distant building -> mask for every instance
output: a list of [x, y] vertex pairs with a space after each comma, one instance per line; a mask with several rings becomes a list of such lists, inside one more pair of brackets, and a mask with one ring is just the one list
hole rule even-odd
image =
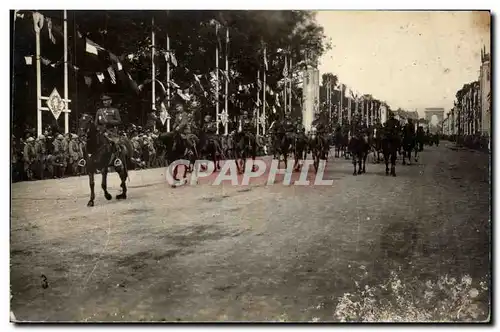
[[491, 136], [491, 62], [491, 58], [489, 52], [488, 54], [484, 48], [481, 52], [481, 63], [479, 79], [479, 98], [480, 110], [479, 114], [480, 124], [478, 128], [482, 135]]

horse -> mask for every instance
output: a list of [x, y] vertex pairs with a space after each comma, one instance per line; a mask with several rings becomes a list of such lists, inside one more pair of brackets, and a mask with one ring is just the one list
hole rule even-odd
[[307, 156], [308, 143], [307, 136], [301, 132], [297, 132], [297, 134], [295, 138], [294, 148], [294, 152], [295, 160], [294, 168], [295, 172], [300, 170], [299, 160], [305, 160]]
[[221, 148], [221, 141], [219, 136], [214, 134], [209, 134], [204, 132], [200, 132], [199, 146], [198, 150], [201, 156], [205, 156], [210, 158], [214, 164], [215, 171], [219, 171], [221, 169], [220, 165], [220, 161], [225, 158], [224, 154]]
[[323, 138], [315, 131], [313, 131], [310, 136], [308, 142], [309, 151], [311, 152], [313, 159], [313, 165], [315, 169], [316, 174], [317, 173], [319, 166], [319, 161], [322, 159], [326, 159], [325, 156], [325, 142]]
[[411, 158], [412, 152], [417, 150], [416, 147], [416, 136], [413, 124], [409, 123], [404, 127], [403, 132], [402, 146], [403, 150], [403, 159], [402, 164], [406, 166], [406, 157], [408, 157], [408, 163], [410, 166], [411, 162]]
[[416, 143], [418, 150], [418, 152], [422, 152], [424, 148], [425, 140], [425, 133], [422, 127], [419, 126], [417, 129], [416, 136]]
[[389, 160], [391, 164], [390, 174], [394, 177], [396, 176], [395, 167], [397, 155], [400, 147], [400, 138], [399, 133], [393, 133], [388, 130], [388, 128], [383, 128], [381, 138], [381, 142], [385, 165], [386, 165], [386, 175], [389, 175]]
[[[366, 162], [370, 149], [369, 143], [368, 142], [368, 138], [366, 134], [358, 133], [357, 135], [353, 135], [349, 141], [348, 146], [348, 150], [351, 154], [354, 160], [352, 161], [354, 169], [353, 175], [355, 176], [366, 172]], [[356, 164], [358, 164], [358, 170], [356, 173]]]
[[[189, 145], [185, 138], [183, 138], [181, 134], [176, 131], [172, 132], [162, 132], [158, 137], [158, 139], [165, 148], [165, 152], [164, 156], [165, 160], [165, 166], [167, 167], [173, 162], [178, 160], [185, 159], [189, 160], [189, 166], [184, 166], [184, 172], [182, 178], [185, 182], [187, 178], [187, 173], [192, 171], [192, 168], [197, 158], [197, 150], [193, 147], [189, 147]], [[173, 172], [173, 178], [175, 181], [179, 181], [178, 176], [177, 178], [179, 165], [175, 165]], [[172, 187], [176, 188], [176, 185], [172, 183]]]
[[295, 138], [292, 132], [284, 132], [276, 135], [276, 140], [274, 156], [278, 158], [278, 169], [280, 166], [281, 160], [281, 156], [283, 156], [283, 160], [285, 163], [285, 168], [289, 167], [288, 166], [288, 156], [290, 152], [294, 149]]
[[90, 199], [87, 204], [88, 207], [93, 207], [95, 198], [95, 185], [94, 176], [99, 169], [102, 176], [101, 188], [103, 189], [105, 198], [109, 201], [113, 198], [107, 190], [107, 182], [108, 168], [113, 166], [120, 177], [122, 192], [115, 196], [117, 200], [127, 199], [127, 190], [126, 181], [128, 177], [128, 170], [131, 164], [132, 145], [126, 137], [122, 137], [116, 142], [111, 142], [109, 138], [102, 132], [98, 130], [92, 118], [84, 113], [80, 119], [80, 128], [85, 132], [86, 140], [85, 147], [83, 152], [84, 160], [80, 165], [86, 166], [87, 172], [89, 177]]
[[251, 157], [252, 159], [252, 171], [255, 171], [255, 164], [254, 164], [257, 154], [257, 142], [256, 137], [252, 134], [245, 131], [236, 132], [233, 137], [233, 149], [235, 158], [235, 162], [237, 167], [238, 173], [242, 174], [245, 170], [246, 166], [246, 160]]

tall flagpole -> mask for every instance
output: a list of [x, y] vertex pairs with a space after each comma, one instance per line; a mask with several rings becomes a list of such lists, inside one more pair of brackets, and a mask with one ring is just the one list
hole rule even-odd
[[216, 119], [216, 133], [219, 134], [219, 125], [220, 121], [219, 116], [219, 57], [218, 36], [218, 23], [216, 23], [216, 39], [217, 37], [216, 44], [216, 90]]
[[167, 65], [167, 112], [167, 120], [166, 118], [167, 124], [167, 132], [170, 132], [170, 119], [171, 121], [170, 114], [170, 108], [171, 104], [170, 99], [170, 61], [171, 57], [170, 52], [170, 39], [168, 35], [167, 36], [167, 54], [168, 58]]
[[260, 132], [259, 127], [259, 112], [260, 104], [259, 106], [260, 99], [260, 95], [259, 86], [262, 86], [258, 83], [260, 83], [260, 71], [258, 68], [257, 73], [257, 98], [256, 117], [256, 129], [257, 135], [258, 137]]
[[36, 31], [36, 80], [37, 102], [37, 136], [40, 136], [42, 133], [42, 117], [41, 86], [41, 73], [40, 50], [40, 30], [37, 26]]
[[67, 10], [64, 10], [64, 97], [65, 101], [64, 106], [65, 104], [65, 134], [69, 133], [69, 124], [68, 101], [68, 53], [67, 38]]
[[341, 114], [340, 121], [340, 125], [344, 124], [343, 123], [343, 84], [339, 84], [340, 88], [339, 108], [339, 114]]
[[[287, 83], [288, 77], [288, 70], [287, 68], [286, 74], [287, 74], [284, 79], [285, 79], [284, 90], [284, 115], [286, 114], [287, 110], [287, 94], [288, 86], [287, 88], [288, 82]], [[286, 54], [285, 57], [285, 68], [288, 67], [288, 60]]]
[[155, 100], [155, 96], [156, 92], [155, 90], [156, 84], [155, 78], [156, 80], [155, 65], [155, 41], [154, 20], [154, 15], [152, 18], [152, 46], [151, 50], [152, 70], [152, 98], [152, 110], [156, 110]]
[[225, 115], [224, 132], [225, 135], [228, 135], [228, 120], [227, 122], [228, 116], [228, 91], [229, 71], [228, 56], [229, 46], [228, 48], [229, 42], [229, 28], [226, 28], [226, 44], [225, 61], [226, 69], [225, 90], [225, 106], [224, 111]]
[[290, 63], [289, 68], [290, 83], [289, 98], [289, 111], [291, 114], [292, 110], [292, 81], [293, 77], [292, 64], [292, 57], [290, 53], [290, 57], [289, 62]]
[[266, 78], [267, 66], [266, 51], [266, 47], [264, 47], [264, 63], [263, 82], [263, 104], [262, 117], [264, 121], [262, 130], [262, 134], [265, 135], [266, 133]]

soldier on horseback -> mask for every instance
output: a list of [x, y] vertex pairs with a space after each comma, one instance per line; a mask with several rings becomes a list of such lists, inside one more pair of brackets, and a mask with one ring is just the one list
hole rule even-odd
[[[197, 154], [196, 147], [198, 142], [198, 138], [192, 133], [192, 119], [191, 114], [187, 112], [182, 104], [178, 104], [176, 107], [177, 113], [178, 111], [177, 118], [178, 122], [173, 131], [181, 136], [180, 137], [187, 143], [185, 154], [191, 149]], [[176, 146], [176, 143], [173, 144], [173, 150]]]
[[122, 123], [120, 112], [117, 108], [111, 107], [112, 102], [112, 98], [105, 94], [100, 97], [104, 107], [97, 110], [95, 120], [95, 124], [98, 130], [109, 142], [112, 148], [113, 154], [111, 158], [115, 161], [115, 166], [120, 166], [123, 162], [117, 157], [120, 153], [120, 148], [119, 144], [120, 140], [120, 137], [118, 133], [118, 128]]
[[107, 95], [103, 95], [101, 98], [104, 107], [97, 110], [95, 121], [95, 124], [100, 131], [102, 133], [111, 141], [115, 143], [117, 142], [118, 130], [118, 126], [122, 124], [120, 112], [117, 108], [111, 107], [112, 101], [111, 97]]
[[250, 117], [247, 111], [244, 111], [242, 117], [241, 124], [242, 128], [242, 132], [246, 135], [251, 139], [255, 140], [256, 138], [256, 128], [254, 123]]
[[221, 147], [217, 138], [217, 125], [215, 121], [213, 121], [211, 115], [206, 115], [204, 119], [204, 123], [202, 129], [203, 132], [206, 138], [206, 144], [207, 144], [211, 143], [215, 145], [216, 150], [219, 155], [222, 151]]

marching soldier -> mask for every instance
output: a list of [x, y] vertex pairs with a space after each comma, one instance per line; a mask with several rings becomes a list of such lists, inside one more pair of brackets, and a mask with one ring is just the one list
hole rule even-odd
[[48, 158], [47, 151], [46, 138], [44, 135], [40, 135], [36, 141], [35, 144], [35, 152], [37, 156], [37, 169], [39, 173], [39, 176], [43, 181], [44, 177], [45, 169], [47, 168], [48, 164]]
[[75, 134], [71, 134], [71, 138], [69, 141], [68, 146], [69, 166], [71, 167], [71, 171], [73, 175], [79, 175], [78, 168], [78, 163], [83, 156], [83, 153], [80, 147], [79, 141], [78, 140], [78, 136]]
[[27, 176], [28, 180], [32, 180], [33, 178], [34, 164], [36, 161], [37, 157], [34, 144], [34, 138], [30, 136], [30, 137], [27, 138], [26, 143], [24, 147], [23, 153], [24, 165], [24, 170]]

